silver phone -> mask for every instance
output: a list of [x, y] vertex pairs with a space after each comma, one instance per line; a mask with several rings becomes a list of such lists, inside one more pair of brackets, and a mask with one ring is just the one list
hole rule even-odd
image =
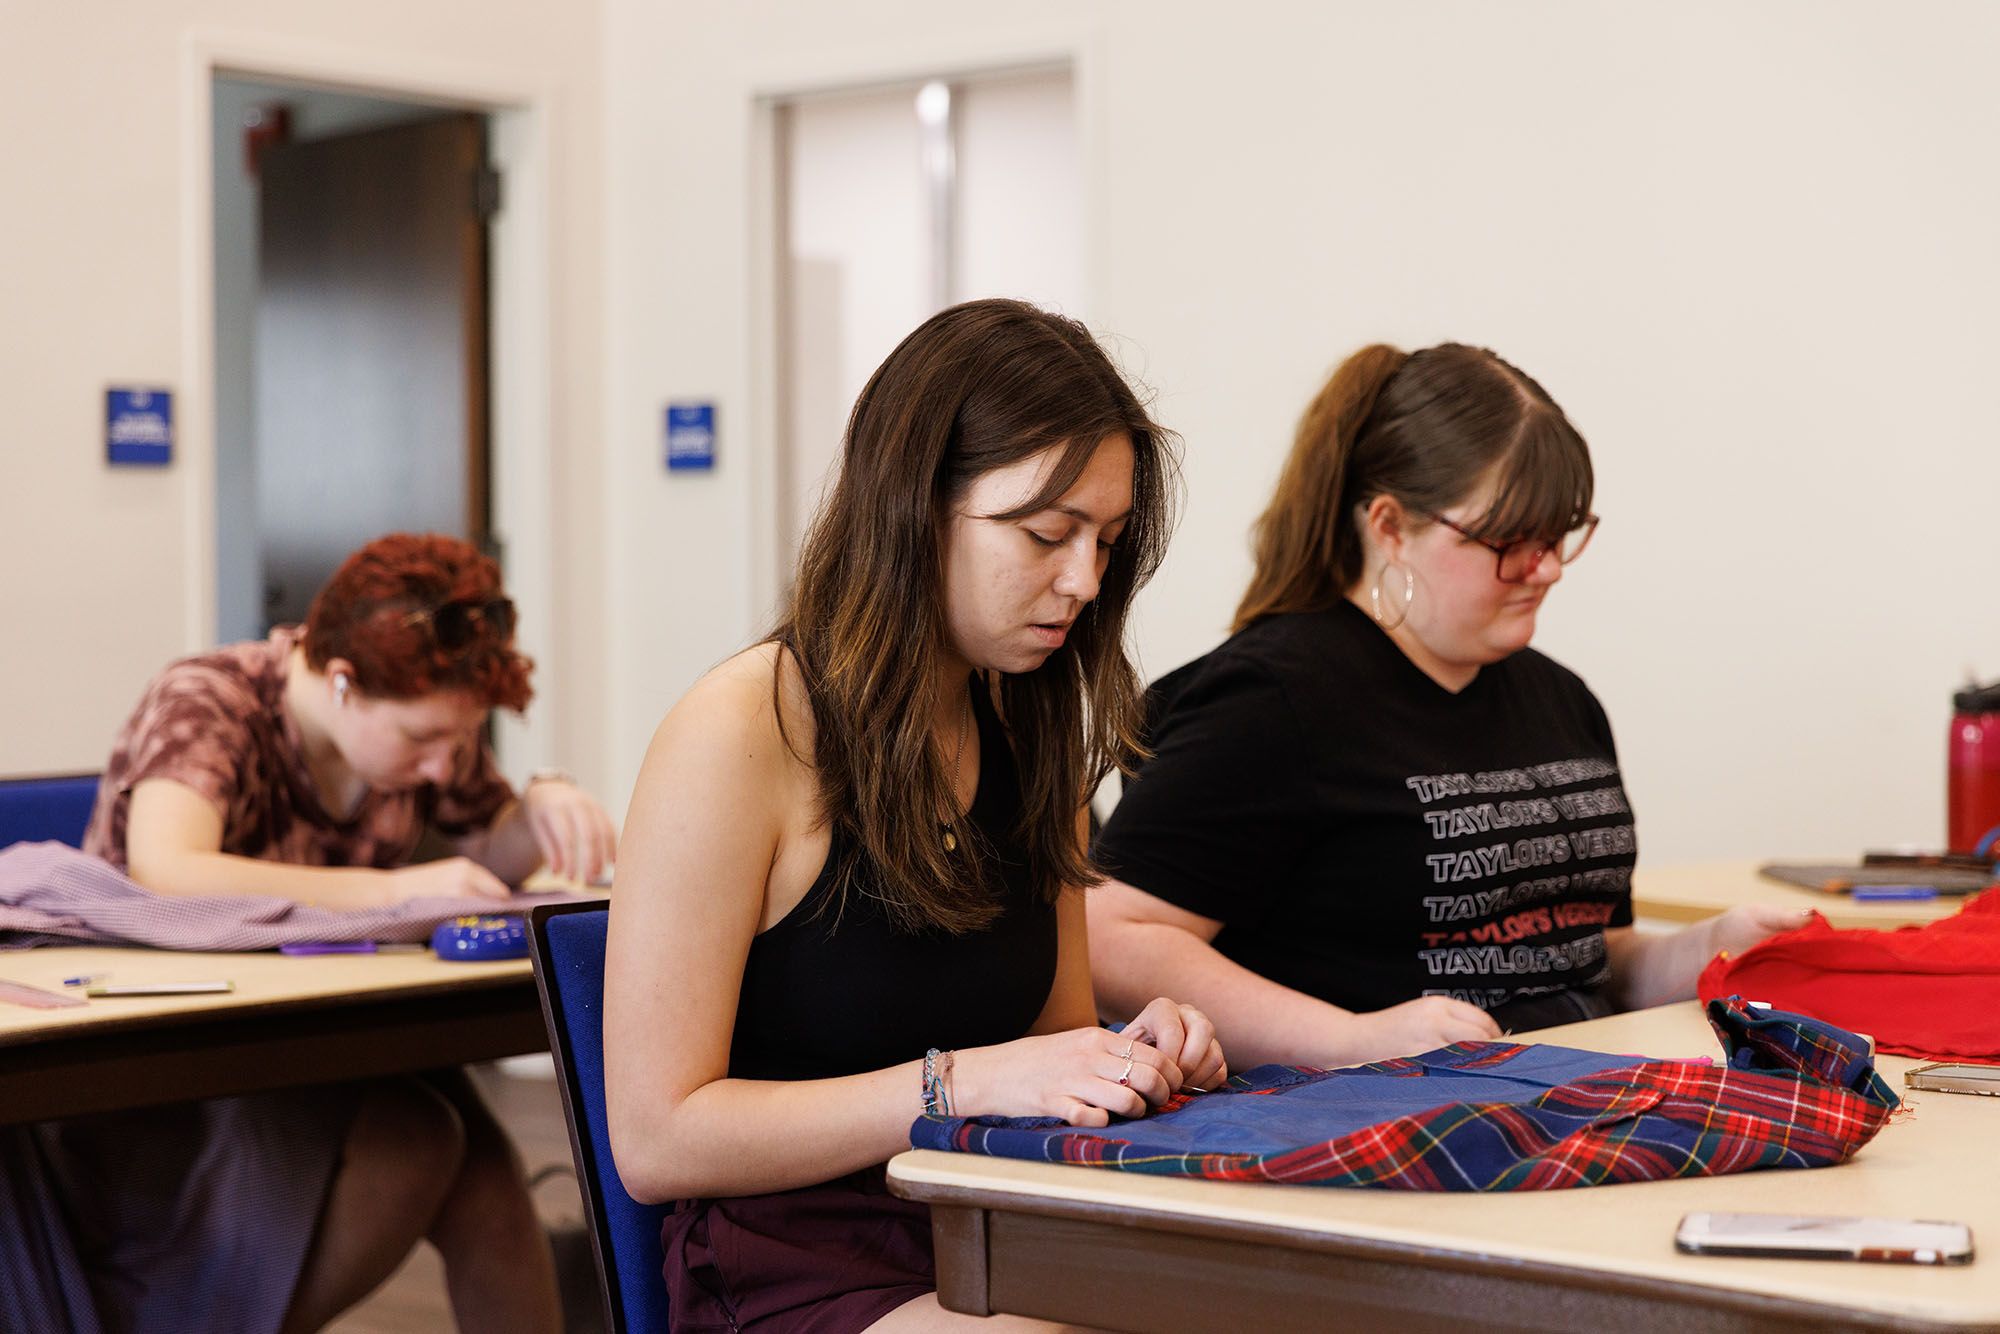
[[1939, 1062], [1911, 1068], [1904, 1073], [1905, 1086], [1914, 1089], [1994, 1095], [2000, 1095], [2000, 1066], [1952, 1062]]
[[1965, 1264], [1974, 1257], [1970, 1228], [1963, 1223], [1926, 1220], [1744, 1213], [1696, 1212], [1684, 1216], [1674, 1239], [1678, 1249], [1691, 1254], [1836, 1259], [1911, 1264]]

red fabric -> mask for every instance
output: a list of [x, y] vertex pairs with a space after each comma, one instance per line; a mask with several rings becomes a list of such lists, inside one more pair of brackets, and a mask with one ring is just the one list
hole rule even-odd
[[1874, 1036], [1879, 1051], [1935, 1059], [2000, 1060], [2000, 890], [1989, 890], [1967, 901], [1956, 915], [1928, 924], [1894, 929], [1835, 929], [1818, 915], [1805, 927], [1768, 938], [1738, 956], [1718, 955], [1701, 974], [1697, 991], [1703, 1002], [1734, 993]]

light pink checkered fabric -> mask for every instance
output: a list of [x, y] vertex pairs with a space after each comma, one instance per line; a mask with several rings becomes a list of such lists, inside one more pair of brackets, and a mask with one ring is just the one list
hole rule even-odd
[[138, 945], [177, 950], [257, 951], [297, 942], [426, 942], [437, 923], [468, 913], [525, 913], [531, 905], [571, 896], [517, 895], [506, 901], [432, 897], [377, 909], [337, 910], [308, 906], [277, 896], [188, 897], [157, 895], [139, 886], [106, 861], [54, 842], [16, 844], [0, 851], [0, 949], [59, 943]]

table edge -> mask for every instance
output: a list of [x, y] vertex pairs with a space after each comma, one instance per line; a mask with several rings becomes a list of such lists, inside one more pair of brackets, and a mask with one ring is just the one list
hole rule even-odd
[[[1283, 1245], [1320, 1254], [1399, 1262], [1421, 1261], [1425, 1267], [1551, 1282], [1557, 1286], [1665, 1299], [1689, 1305], [1824, 1321], [1828, 1328], [1864, 1324], [1874, 1328], [1922, 1330], [2000, 1330], [2000, 1311], [1967, 1312], [1963, 1318], [1896, 1307], [1859, 1308], [1847, 1302], [1823, 1303], [1692, 1278], [1668, 1278], [1621, 1269], [1362, 1234], [1297, 1228], [1275, 1223], [912, 1178], [897, 1171], [901, 1153], [887, 1165], [887, 1182], [892, 1195], [931, 1206], [991, 1210], [1130, 1228], [1134, 1226], [1191, 1237]], [[906, 1154], [942, 1152], [912, 1148]]]
[[98, 1018], [79, 1023], [61, 1023], [0, 1032], [0, 1052], [106, 1034], [127, 1034], [153, 1028], [171, 1028], [376, 1002], [405, 1000], [435, 993], [459, 993], [519, 986], [535, 990], [534, 975], [524, 959], [522, 969], [411, 982], [353, 990], [247, 1000], [226, 1005], [191, 1005], [187, 1009]]

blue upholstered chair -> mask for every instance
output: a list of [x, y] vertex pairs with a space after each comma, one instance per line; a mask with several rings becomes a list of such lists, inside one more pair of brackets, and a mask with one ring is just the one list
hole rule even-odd
[[537, 906], [530, 912], [533, 963], [559, 1079], [584, 1208], [589, 1224], [610, 1329], [616, 1334], [665, 1334], [669, 1326], [660, 1231], [670, 1207], [641, 1205], [627, 1195], [614, 1164], [609, 1143], [604, 1084], [602, 1004], [609, 908], [602, 901]]
[[79, 775], [0, 780], [0, 848], [18, 842], [55, 840], [79, 848], [91, 815], [99, 785], [99, 775]]

